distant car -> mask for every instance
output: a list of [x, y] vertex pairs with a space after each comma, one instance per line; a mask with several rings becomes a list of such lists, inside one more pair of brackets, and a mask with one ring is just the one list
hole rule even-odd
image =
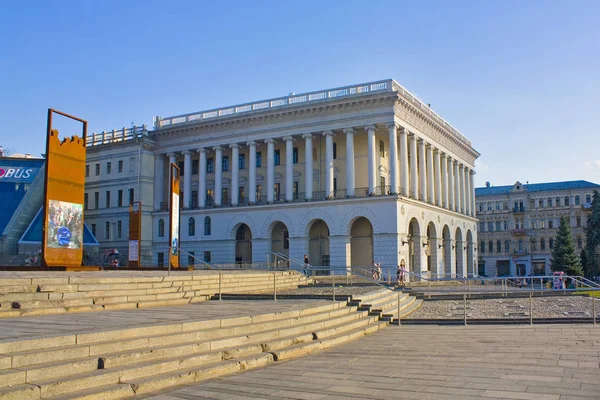
[[57, 235], [57, 240], [59, 245], [64, 246], [68, 246], [70, 242], [72, 234], [71, 234], [70, 230], [66, 227], [62, 226], [63, 227], [58, 228]]

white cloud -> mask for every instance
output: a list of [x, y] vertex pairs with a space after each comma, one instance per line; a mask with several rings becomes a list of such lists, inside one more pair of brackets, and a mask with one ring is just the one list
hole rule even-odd
[[596, 170], [596, 169], [600, 170], [600, 160], [591, 160], [585, 162], [585, 166], [589, 169]]
[[478, 171], [487, 171], [489, 170], [489, 166], [483, 162], [478, 159], [475, 162], [475, 170]]

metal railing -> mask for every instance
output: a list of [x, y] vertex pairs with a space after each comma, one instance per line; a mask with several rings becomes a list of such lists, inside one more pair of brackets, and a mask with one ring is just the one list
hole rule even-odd
[[86, 137], [86, 147], [90, 147], [105, 144], [115, 143], [125, 141], [141, 138], [148, 135], [147, 125], [141, 126], [134, 126], [130, 128], [123, 128], [119, 130], [113, 130], [108, 132], [104, 131], [100, 133], [94, 133]]

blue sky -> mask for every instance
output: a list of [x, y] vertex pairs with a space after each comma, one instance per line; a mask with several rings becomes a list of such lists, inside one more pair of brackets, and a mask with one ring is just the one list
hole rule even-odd
[[[600, 133], [598, 122], [600, 99], [600, 1], [539, 1], [324, 1], [170, 2], [165, 1], [112, 1], [8, 2], [3, 4], [0, 36], [0, 145], [18, 152], [43, 153], [47, 107], [51, 107], [88, 119], [91, 132], [151, 123], [154, 115], [167, 116], [278, 96], [388, 78], [396, 79], [467, 136], [482, 155], [477, 163], [476, 184], [504, 184], [584, 179], [600, 183]], [[60, 121], [61, 134], [78, 128]]]

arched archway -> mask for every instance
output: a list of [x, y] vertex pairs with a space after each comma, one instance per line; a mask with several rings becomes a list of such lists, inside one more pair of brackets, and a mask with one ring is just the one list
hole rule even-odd
[[252, 235], [251, 230], [249, 226], [245, 224], [240, 224], [235, 231], [236, 249], [236, 257], [235, 261], [240, 264], [245, 263], [252, 263]]
[[289, 232], [287, 226], [283, 222], [279, 221], [273, 225], [271, 232], [271, 251], [275, 253], [280, 253], [285, 255], [289, 257]]
[[373, 261], [373, 227], [370, 221], [364, 217], [359, 217], [352, 223], [350, 231], [351, 237], [351, 266], [361, 266], [368, 267], [372, 265]]
[[326, 222], [321, 219], [316, 219], [310, 224], [309, 233], [309, 263], [318, 266], [330, 266], [330, 246], [329, 241], [330, 231]]
[[456, 275], [461, 277], [465, 275], [464, 266], [464, 260], [463, 256], [464, 252], [463, 245], [464, 247], [462, 231], [457, 227], [455, 234], [455, 246], [456, 271]]
[[444, 225], [442, 233], [443, 241], [443, 256], [444, 274], [447, 278], [452, 276], [452, 237], [448, 225]]
[[409, 266], [408, 270], [412, 273], [421, 274], [421, 230], [417, 218], [412, 218], [409, 223], [408, 232], [409, 258]]
[[438, 246], [437, 231], [434, 222], [429, 222], [426, 232], [427, 240], [426, 252], [427, 260], [427, 270], [431, 276], [437, 276], [438, 270]]
[[[474, 257], [474, 247], [473, 236], [470, 229], [469, 231], [468, 229], [466, 237], [467, 255], [467, 276], [474, 276], [476, 269]], [[499, 250], [499, 244], [498, 246], [497, 250]], [[498, 244], [500, 243], [498, 240]]]

